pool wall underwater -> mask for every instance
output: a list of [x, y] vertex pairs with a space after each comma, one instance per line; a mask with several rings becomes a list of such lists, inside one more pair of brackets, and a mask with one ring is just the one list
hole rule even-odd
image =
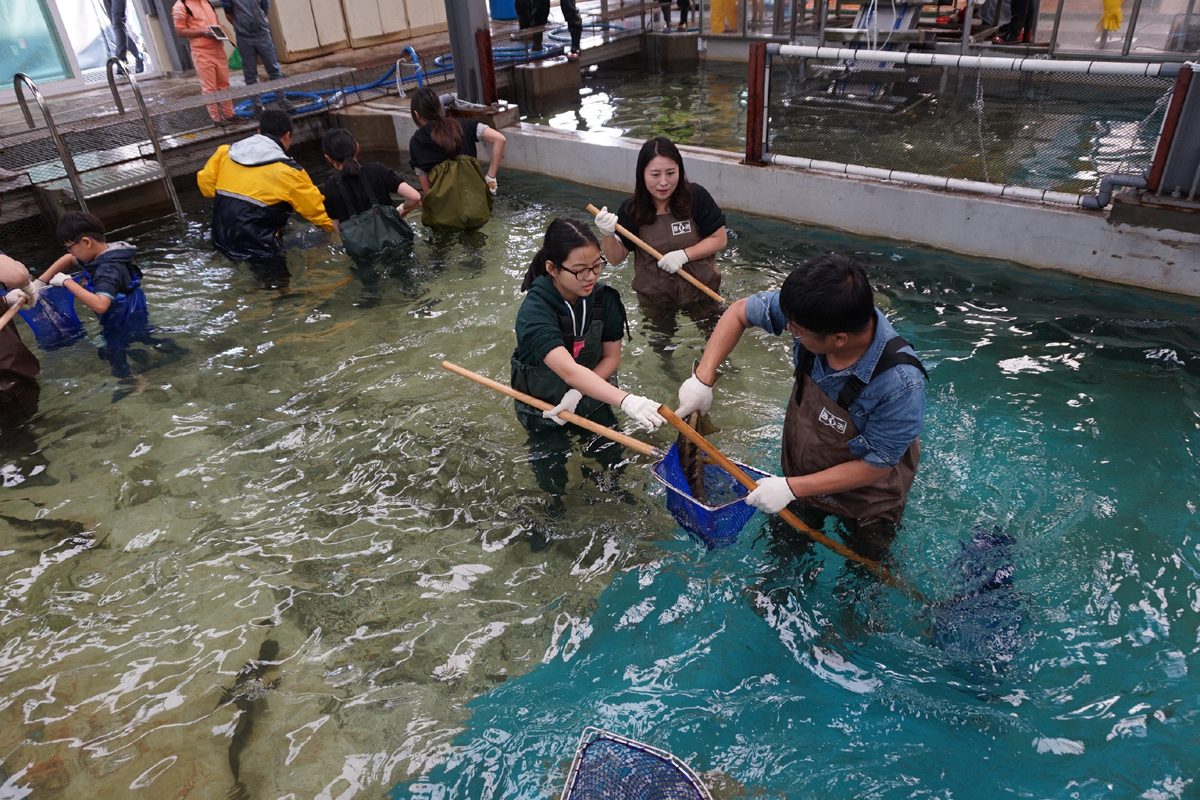
[[[724, 208], [858, 234], [914, 242], [970, 256], [999, 259], [1028, 266], [1061, 270], [1079, 276], [1191, 296], [1200, 296], [1200, 234], [1109, 222], [1108, 213], [929, 189], [898, 183], [775, 166], [747, 166], [738, 153], [681, 145], [689, 178], [711, 189]], [[506, 130], [505, 167], [614, 191], [627, 191], [642, 141], [566, 131], [525, 123]], [[356, 133], [378, 114], [391, 114], [398, 147], [404, 151], [415, 128], [407, 111], [357, 110], [339, 116], [340, 123]], [[481, 159], [490, 160], [490, 148], [481, 142]]]

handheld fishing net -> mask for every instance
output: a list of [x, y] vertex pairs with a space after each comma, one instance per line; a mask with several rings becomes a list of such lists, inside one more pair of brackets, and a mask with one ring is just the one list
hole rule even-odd
[[[664, 458], [655, 465], [652, 473], [668, 490], [667, 507], [677, 522], [685, 529], [702, 540], [710, 550], [735, 543], [740, 531], [753, 515], [756, 509], [742, 501], [749, 491], [721, 467], [714, 464], [703, 464], [703, 484], [706, 496], [706, 501], [697, 500], [693, 495], [680, 459], [677, 445], [673, 445]], [[739, 463], [738, 465], [748, 476], [757, 481], [770, 474]]]
[[40, 291], [38, 302], [33, 308], [17, 312], [31, 329], [40, 347], [46, 350], [51, 350], [71, 344], [84, 336], [84, 330], [74, 308], [75, 296], [65, 287], [45, 287]]
[[695, 773], [687, 764], [669, 752], [593, 727], [583, 730], [560, 800], [711, 800], [711, 795]]

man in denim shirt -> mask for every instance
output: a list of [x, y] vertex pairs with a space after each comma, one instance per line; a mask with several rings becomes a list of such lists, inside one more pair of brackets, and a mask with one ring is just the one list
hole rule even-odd
[[886, 551], [902, 514], [919, 459], [925, 407], [925, 372], [910, 345], [898, 336], [884, 315], [873, 304], [873, 293], [862, 266], [842, 255], [830, 254], [807, 262], [789, 275], [780, 291], [761, 293], [734, 303], [721, 317], [694, 375], [680, 387], [680, 416], [710, 409], [717, 367], [735, 347], [745, 329], [754, 326], [778, 335], [791, 332], [797, 373], [785, 419], [782, 447], [783, 477], [766, 478], [746, 497], [748, 503], [773, 514], [797, 500], [811, 524], [818, 529], [827, 513], [839, 516], [859, 554], [878, 560]]

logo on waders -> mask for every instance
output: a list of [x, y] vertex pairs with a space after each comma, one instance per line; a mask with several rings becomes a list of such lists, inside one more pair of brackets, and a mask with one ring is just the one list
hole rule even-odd
[[686, 221], [678, 221], [671, 224], [672, 235], [680, 235], [690, 233], [692, 232], [691, 220]]
[[845, 433], [847, 425], [846, 421], [832, 414], [826, 409], [822, 407], [819, 417], [819, 421], [834, 429], [839, 433]]
[[578, 340], [573, 343], [573, 358], [577, 359], [582, 351], [586, 343], [586, 340]]

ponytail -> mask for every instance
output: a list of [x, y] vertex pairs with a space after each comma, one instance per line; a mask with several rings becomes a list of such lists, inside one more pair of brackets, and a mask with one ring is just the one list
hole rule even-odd
[[599, 248], [599, 242], [589, 226], [575, 218], [557, 217], [549, 224], [541, 248], [534, 257], [524, 277], [521, 287], [522, 292], [528, 292], [536, 278], [547, 274], [547, 261], [559, 268], [573, 250], [589, 245], [593, 245]]
[[322, 141], [322, 148], [324, 153], [329, 159], [342, 165], [340, 169], [343, 176], [348, 177], [355, 177], [361, 172], [361, 166], [357, 159], [358, 144], [351, 133], [343, 128], [335, 128], [326, 132]]
[[430, 87], [422, 87], [412, 95], [410, 111], [416, 123], [418, 117], [431, 124], [430, 137], [446, 154], [448, 158], [455, 158], [461, 153], [463, 140], [463, 127], [456, 121], [444, 116], [444, 110], [440, 96]]

